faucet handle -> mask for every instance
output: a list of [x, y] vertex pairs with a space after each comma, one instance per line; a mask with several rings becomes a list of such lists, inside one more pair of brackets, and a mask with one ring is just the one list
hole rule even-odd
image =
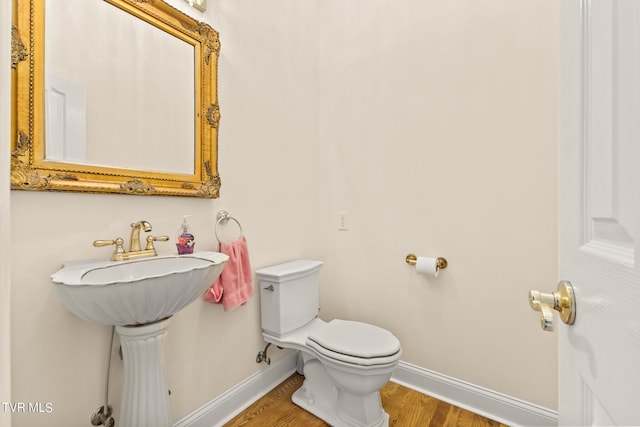
[[123, 245], [124, 241], [122, 238], [119, 237], [114, 240], [96, 240], [92, 243], [94, 247], [99, 247], [111, 245], [115, 245], [116, 247], [114, 252], [111, 258], [113, 260], [121, 260], [123, 255], [125, 252]]
[[147, 242], [145, 250], [155, 250], [154, 243], [152, 242], [157, 241], [168, 241], [169, 237], [165, 235], [159, 236], [153, 236], [149, 235], [146, 239]]

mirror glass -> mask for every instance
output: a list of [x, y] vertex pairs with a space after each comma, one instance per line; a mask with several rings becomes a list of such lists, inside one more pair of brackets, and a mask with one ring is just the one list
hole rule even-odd
[[17, 190], [64, 191], [157, 195], [170, 195], [218, 198], [220, 183], [217, 166], [217, 140], [220, 115], [217, 100], [217, 66], [220, 44], [217, 32], [207, 24], [197, 21], [161, 0], [13, 0], [15, 13], [12, 29], [12, 127], [11, 188]]
[[[195, 73], [195, 47], [153, 25], [142, 25], [140, 19], [104, 1], [70, 0], [61, 1], [47, 0], [45, 4], [45, 147], [45, 159], [60, 162], [190, 174], [194, 173], [195, 121], [194, 77]], [[91, 31], [87, 31], [87, 17], [91, 17]], [[78, 52], [91, 52], [84, 56]]]

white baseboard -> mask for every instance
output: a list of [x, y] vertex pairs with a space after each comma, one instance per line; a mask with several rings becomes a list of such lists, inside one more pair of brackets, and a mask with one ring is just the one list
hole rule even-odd
[[293, 351], [266, 368], [255, 373], [177, 422], [173, 427], [217, 427], [223, 425], [282, 382], [296, 371], [297, 361], [297, 352]]
[[[394, 372], [391, 381], [446, 402], [510, 426], [558, 426], [558, 412], [453, 378], [401, 361]], [[173, 427], [219, 427], [230, 420], [295, 372], [297, 365], [297, 352], [291, 352], [272, 365], [254, 374], [177, 422]]]
[[401, 361], [392, 376], [391, 381], [464, 409], [513, 427], [518, 426], [558, 426], [558, 415], [556, 411], [469, 383], [417, 366]]

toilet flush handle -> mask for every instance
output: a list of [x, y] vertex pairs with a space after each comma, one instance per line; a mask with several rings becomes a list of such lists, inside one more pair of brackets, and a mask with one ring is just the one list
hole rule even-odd
[[264, 289], [268, 291], [273, 292], [275, 289], [273, 285], [271, 285], [269, 286], [262, 289]]

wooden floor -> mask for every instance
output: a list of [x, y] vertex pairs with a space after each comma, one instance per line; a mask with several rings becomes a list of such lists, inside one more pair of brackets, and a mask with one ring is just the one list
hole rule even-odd
[[[390, 382], [381, 389], [381, 400], [386, 411], [390, 416], [389, 427], [427, 427], [453, 426], [460, 427], [507, 427], [502, 424], [461, 409], [394, 383]], [[296, 373], [290, 377], [225, 425], [227, 427], [326, 427], [326, 423], [292, 403], [291, 396], [302, 384], [304, 377]]]

